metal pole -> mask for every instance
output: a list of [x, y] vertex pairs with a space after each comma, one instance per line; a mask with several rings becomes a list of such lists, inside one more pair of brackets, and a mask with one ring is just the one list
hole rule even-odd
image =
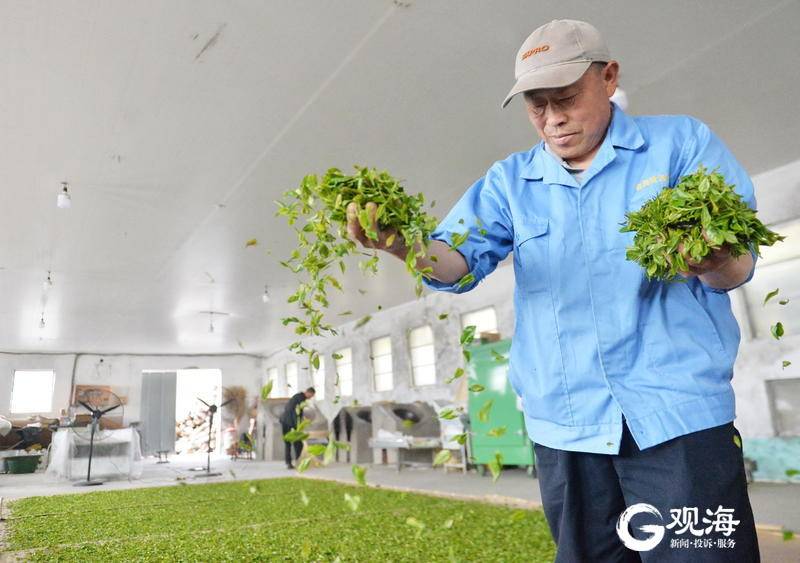
[[215, 411], [211, 410], [210, 414], [209, 425], [209, 433], [207, 449], [207, 465], [206, 472], [210, 474], [210, 466], [211, 444], [213, 421]]
[[87, 472], [87, 482], [91, 482], [91, 468], [93, 452], [93, 443], [95, 432], [96, 427], [98, 420], [93, 416], [91, 429], [90, 440], [90, 447], [88, 463]]

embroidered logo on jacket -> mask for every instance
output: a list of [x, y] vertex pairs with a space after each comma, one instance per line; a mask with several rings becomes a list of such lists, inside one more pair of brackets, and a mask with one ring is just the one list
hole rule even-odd
[[643, 180], [636, 184], [635, 188], [637, 192], [641, 190], [654, 184], [662, 182], [666, 184], [669, 179], [667, 175], [663, 174], [659, 175], [655, 175]]

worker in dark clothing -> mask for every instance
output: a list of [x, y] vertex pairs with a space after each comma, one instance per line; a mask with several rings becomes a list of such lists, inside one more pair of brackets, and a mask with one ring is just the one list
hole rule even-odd
[[[292, 396], [285, 406], [282, 414], [280, 420], [284, 437], [293, 429], [297, 427], [298, 421], [302, 414], [302, 405], [316, 394], [314, 387], [309, 387], [304, 392], [300, 392]], [[294, 444], [295, 454], [295, 459], [299, 459], [303, 448], [303, 444], [300, 440], [293, 442], [285, 441], [285, 460], [288, 469], [293, 469], [292, 458], [291, 454], [292, 444]]]

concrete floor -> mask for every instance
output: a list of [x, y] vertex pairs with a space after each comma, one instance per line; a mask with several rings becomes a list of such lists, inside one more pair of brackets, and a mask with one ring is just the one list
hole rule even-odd
[[[223, 457], [212, 461], [212, 471], [222, 472], [221, 477], [201, 478], [188, 469], [205, 464], [205, 458], [173, 457], [168, 464], [156, 464], [152, 458], [145, 461], [142, 477], [136, 480], [110, 481], [99, 487], [74, 487], [71, 482], [53, 480], [40, 473], [24, 475], [0, 475], [0, 495], [4, 501], [31, 496], [85, 493], [100, 490], [113, 490], [174, 485], [182, 481], [192, 484], [197, 483], [275, 478], [298, 475], [279, 462], [233, 461]], [[451, 470], [446, 475], [442, 469], [418, 468], [404, 468], [399, 474], [393, 466], [368, 465], [367, 482], [374, 486], [414, 490], [463, 498], [477, 498], [483, 500], [531, 507], [540, 506], [538, 482], [521, 470], [506, 470], [495, 484], [489, 477], [481, 477], [473, 471], [466, 474]], [[783, 562], [800, 561], [800, 537], [784, 543], [779, 530], [783, 527], [800, 533], [800, 484], [753, 483], [750, 488], [750, 497], [759, 531], [763, 562]], [[333, 464], [327, 467], [313, 468], [305, 473], [304, 477], [354, 482], [349, 464]]]

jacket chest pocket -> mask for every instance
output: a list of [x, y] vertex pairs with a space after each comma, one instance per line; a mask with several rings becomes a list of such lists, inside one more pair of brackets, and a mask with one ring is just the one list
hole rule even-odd
[[514, 225], [514, 261], [516, 281], [518, 287], [522, 290], [528, 292], [549, 291], [549, 249], [550, 241], [548, 220], [536, 218], [523, 218], [519, 223]]

